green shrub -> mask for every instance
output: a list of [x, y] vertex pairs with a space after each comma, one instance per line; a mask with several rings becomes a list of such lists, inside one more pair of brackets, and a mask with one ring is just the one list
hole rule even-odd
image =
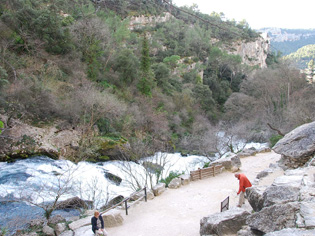
[[161, 179], [160, 183], [161, 182], [166, 184], [166, 187], [168, 187], [169, 183], [175, 178], [179, 177], [180, 175], [184, 174], [184, 172], [174, 171], [176, 172], [171, 171], [169, 174], [169, 176], [164, 179]]
[[271, 148], [282, 138], [284, 137], [281, 135], [272, 135], [270, 139], [270, 142]]

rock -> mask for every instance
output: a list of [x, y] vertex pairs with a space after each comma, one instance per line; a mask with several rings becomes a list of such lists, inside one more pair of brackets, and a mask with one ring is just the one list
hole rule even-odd
[[[133, 201], [135, 201], [141, 198], [142, 197], [144, 197], [145, 193], [144, 191], [139, 191], [141, 192], [137, 192], [137, 193], [132, 195], [131, 197], [130, 195], [130, 199]], [[148, 200], [152, 200], [154, 197], [153, 191], [152, 190], [147, 188], [146, 192], [147, 194], [147, 198]], [[144, 198], [143, 199], [144, 201]]]
[[278, 177], [274, 180], [274, 181], [272, 185], [275, 186], [289, 186], [296, 187], [300, 188], [302, 184], [303, 176], [284, 176], [286, 175]]
[[117, 204], [123, 201], [124, 200], [124, 196], [120, 195], [119, 195], [115, 197], [109, 201], [106, 205], [101, 207], [102, 210], [104, 210], [108, 209]]
[[314, 144], [315, 136], [315, 120], [314, 122], [302, 125], [288, 133], [283, 138], [279, 140], [273, 148], [274, 151], [282, 155], [281, 163], [284, 167], [289, 168], [296, 168], [302, 166], [314, 156], [315, 152], [315, 142]]
[[54, 228], [57, 236], [58, 236], [63, 232], [65, 231], [67, 227], [65, 223], [57, 223], [55, 227]]
[[190, 182], [190, 175], [186, 174], [182, 174], [184, 175], [180, 175], [179, 178], [181, 178], [181, 184], [184, 185], [188, 185]]
[[256, 155], [258, 151], [254, 148], [248, 148], [250, 149], [245, 149], [238, 153], [237, 156], [240, 158], [245, 157], [252, 156]]
[[60, 215], [54, 215], [56, 216], [52, 216], [49, 220], [48, 223], [51, 224], [56, 224], [61, 222], [65, 222], [66, 221], [65, 218]]
[[315, 230], [308, 230], [292, 228], [289, 228], [285, 229], [278, 231], [265, 234], [264, 236], [314, 236], [315, 234]]
[[165, 183], [159, 183], [152, 188], [152, 189], [155, 196], [158, 196], [162, 194], [165, 190]]
[[176, 178], [172, 179], [170, 183], [168, 185], [169, 188], [172, 189], [176, 189], [180, 187], [181, 185], [181, 178]]
[[270, 168], [269, 168], [267, 169], [266, 169], [257, 174], [256, 178], [259, 179], [261, 179], [269, 175], [269, 173], [272, 173], [274, 171]]
[[102, 215], [104, 222], [105, 228], [108, 227], [114, 227], [122, 225], [124, 220], [122, 216], [121, 215], [121, 211], [119, 211], [114, 209], [102, 214]]
[[234, 173], [235, 172], [238, 171], [241, 166], [241, 162], [239, 157], [236, 155], [232, 155], [230, 156], [224, 157], [211, 163], [211, 165], [222, 165], [225, 169], [231, 171], [232, 169]]
[[75, 236], [94, 236], [94, 234], [92, 230], [92, 226], [90, 224], [89, 226], [85, 226], [75, 230], [74, 233]]
[[59, 235], [60, 236], [74, 236], [74, 235], [73, 231], [69, 230], [68, 230], [64, 232]]
[[105, 173], [105, 177], [108, 179], [117, 186], [119, 186], [121, 184], [122, 180], [121, 178], [111, 173], [106, 171]]
[[259, 236], [262, 234], [257, 231], [253, 230], [248, 226], [243, 226], [242, 229], [237, 232], [237, 236], [258, 236], [259, 234]]
[[[144, 191], [139, 191], [141, 192], [138, 192], [134, 194], [131, 197], [130, 195], [130, 200], [132, 201], [136, 201], [144, 196]], [[154, 197], [153, 191], [152, 190], [147, 188], [147, 199], [152, 200]], [[143, 197], [143, 201], [144, 201], [144, 198]]]
[[249, 203], [255, 212], [256, 212], [260, 211], [263, 207], [264, 205], [263, 192], [265, 188], [259, 187], [250, 187], [246, 189], [246, 193], [247, 199]]
[[236, 234], [242, 227], [245, 224], [247, 216], [251, 214], [250, 213], [240, 208], [234, 208], [223, 212], [214, 214], [206, 217], [203, 217], [200, 222], [200, 235], [211, 235], [213, 234], [221, 236], [221, 235]]
[[297, 201], [298, 201], [299, 197], [299, 188], [290, 186], [270, 186], [264, 191], [263, 196], [263, 205], [264, 207], [268, 207], [275, 204], [292, 202]]
[[91, 223], [91, 217], [87, 217], [80, 219], [69, 224], [69, 228], [74, 231], [75, 230], [84, 226], [90, 225]]
[[46, 235], [51, 236], [55, 236], [55, 234], [54, 229], [46, 225], [46, 226], [43, 227], [43, 233]]
[[248, 217], [246, 222], [252, 229], [260, 231], [264, 233], [267, 233], [280, 230], [286, 228], [295, 227], [295, 216], [299, 208], [299, 204], [295, 202], [295, 203], [280, 204], [272, 205], [273, 206], [263, 208], [262, 210], [253, 214]]
[[85, 208], [85, 209], [87, 208], [87, 204], [83, 200], [78, 197], [72, 197], [74, 198], [70, 198], [64, 201], [62, 201], [58, 203], [57, 204], [56, 209], [60, 209], [73, 208]]
[[47, 221], [44, 219], [34, 219], [33, 221], [32, 219], [29, 223], [30, 227], [43, 227], [46, 223]]
[[315, 228], [315, 202], [301, 202], [300, 207], [300, 213], [304, 220], [305, 227], [308, 228]]

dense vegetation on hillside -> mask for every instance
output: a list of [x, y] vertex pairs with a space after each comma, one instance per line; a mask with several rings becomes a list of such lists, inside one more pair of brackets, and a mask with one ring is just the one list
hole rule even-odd
[[303, 47], [302, 47], [295, 52], [288, 55], [283, 58], [296, 62], [299, 68], [307, 68], [310, 61], [314, 59], [315, 59], [315, 44], [310, 44], [312, 45], [307, 45]]
[[[109, 0], [92, 2], [88, 0], [58, 0], [54, 1], [42, 0], [4, 0], [0, 6], [0, 92], [0, 112], [37, 126], [44, 126], [58, 124], [59, 129], [72, 128], [82, 130], [82, 138], [78, 155], [72, 158], [78, 160], [87, 156], [100, 159], [109, 140], [114, 143], [124, 143], [128, 141], [133, 152], [129, 155], [135, 158], [157, 150], [171, 149], [194, 151], [207, 155], [212, 151], [217, 151], [216, 131], [223, 130], [232, 137], [244, 138], [248, 140], [265, 141], [272, 132], [266, 129], [266, 122], [271, 123], [285, 132], [297, 125], [314, 119], [313, 98], [301, 99], [312, 94], [312, 86], [308, 86], [297, 72], [283, 65], [277, 70], [278, 61], [270, 53], [269, 61], [275, 66], [263, 72], [258, 71], [254, 76], [249, 76], [253, 69], [243, 64], [239, 56], [229, 54], [220, 48], [239, 40], [255, 40], [258, 34], [249, 28], [246, 22], [226, 22], [221, 20], [220, 15], [203, 15], [194, 7], [180, 9], [159, 0], [143, 1], [138, 0], [122, 1], [113, 1]], [[128, 29], [130, 16], [147, 16], [162, 15], [169, 11], [175, 16], [165, 22], [143, 26], [132, 30]], [[299, 117], [291, 115], [291, 109], [299, 109]], [[204, 70], [203, 78], [198, 74]], [[99, 131], [96, 136], [95, 129]]]

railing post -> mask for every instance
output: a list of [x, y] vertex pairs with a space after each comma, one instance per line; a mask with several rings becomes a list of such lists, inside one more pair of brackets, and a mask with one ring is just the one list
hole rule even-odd
[[127, 200], [125, 200], [125, 203], [126, 215], [128, 215], [128, 211]]
[[147, 191], [145, 186], [144, 188], [145, 198], [145, 202], [147, 202]]

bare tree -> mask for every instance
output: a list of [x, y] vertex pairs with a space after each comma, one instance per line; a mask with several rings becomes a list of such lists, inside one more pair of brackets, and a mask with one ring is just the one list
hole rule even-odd
[[81, 199], [86, 199], [87, 201], [91, 201], [91, 205], [92, 209], [96, 209], [101, 205], [107, 205], [111, 196], [110, 195], [109, 189], [109, 185], [104, 186], [103, 184], [97, 176], [93, 176], [86, 181], [86, 186], [83, 186], [83, 181], [79, 181], [74, 185], [75, 193], [76, 191], [79, 195]]

